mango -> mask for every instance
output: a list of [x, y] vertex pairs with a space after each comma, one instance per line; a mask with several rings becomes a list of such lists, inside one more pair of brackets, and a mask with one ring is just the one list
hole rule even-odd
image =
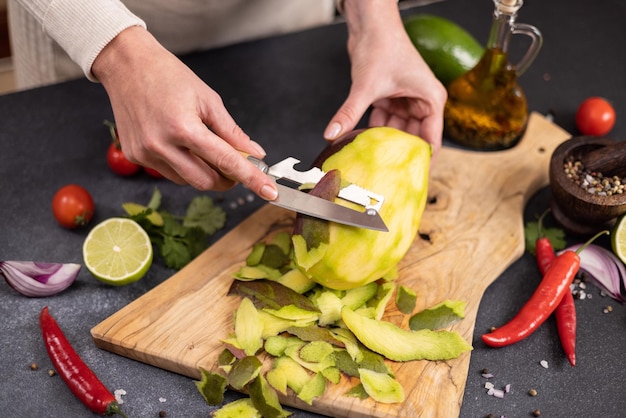
[[365, 390], [376, 402], [387, 403], [394, 403], [403, 402], [405, 398], [404, 391], [400, 383], [387, 373], [380, 373], [366, 369], [359, 369], [360, 380]]
[[457, 332], [453, 331], [422, 329], [417, 331], [407, 331], [390, 322], [373, 320], [362, 316], [345, 306], [342, 310], [342, 318], [347, 327], [365, 347], [391, 360], [402, 362], [416, 360], [447, 360], [456, 358], [463, 353], [473, 348]]
[[[312, 226], [300, 221], [304, 215], [298, 215], [292, 239], [294, 246], [294, 259], [296, 264], [305, 275], [316, 282], [331, 289], [344, 290], [356, 288], [394, 274], [397, 265], [404, 256], [414, 241], [427, 200], [429, 171], [432, 152], [430, 144], [418, 137], [390, 127], [377, 127], [355, 131], [336, 141], [321, 153], [315, 163], [329, 174], [335, 170], [339, 172], [342, 184], [353, 183], [385, 197], [379, 213], [390, 231], [384, 232], [344, 225], [332, 222], [318, 221]], [[364, 208], [336, 197], [335, 203], [359, 210]]]
[[262, 418], [261, 414], [253, 405], [249, 398], [242, 398], [229, 403], [225, 405], [221, 408], [213, 412], [212, 415], [213, 418]]

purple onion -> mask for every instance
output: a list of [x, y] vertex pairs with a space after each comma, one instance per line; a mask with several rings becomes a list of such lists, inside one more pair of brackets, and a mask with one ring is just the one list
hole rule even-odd
[[[581, 251], [579, 255], [580, 259], [580, 269], [588, 274], [592, 282], [604, 290], [613, 298], [621, 303], [626, 303], [622, 290], [623, 286], [626, 285], [626, 266], [622, 262], [613, 252], [595, 244], [589, 244], [586, 248]], [[582, 244], [576, 244], [564, 250], [576, 251]]]
[[66, 289], [74, 282], [81, 268], [81, 264], [66, 263], [32, 262], [28, 261], [2, 261], [0, 264], [0, 273], [11, 287], [23, 295], [31, 297], [42, 297], [54, 295]]

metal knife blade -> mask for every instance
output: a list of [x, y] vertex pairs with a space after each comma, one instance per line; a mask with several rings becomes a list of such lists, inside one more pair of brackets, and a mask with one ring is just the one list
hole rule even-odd
[[[265, 173], [277, 179], [285, 179], [298, 185], [313, 184], [317, 184], [326, 173], [317, 167], [314, 167], [306, 171], [299, 171], [294, 168], [301, 161], [293, 157], [289, 157], [269, 167], [264, 161], [248, 155], [248, 160], [252, 162], [258, 168]], [[379, 212], [384, 201], [384, 196], [363, 188], [355, 184], [349, 184], [339, 190], [338, 197], [362, 206], [367, 210], [372, 209]]]
[[347, 225], [381, 231], [388, 232], [388, 229], [379, 214], [375, 209], [367, 209], [363, 212], [342, 206], [338, 204], [277, 183], [278, 191], [278, 198], [270, 203], [281, 207], [314, 217]]

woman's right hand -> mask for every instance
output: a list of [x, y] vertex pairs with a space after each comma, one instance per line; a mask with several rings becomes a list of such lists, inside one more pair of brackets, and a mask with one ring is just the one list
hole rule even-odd
[[273, 181], [244, 158], [241, 152], [261, 158], [266, 155], [260, 145], [250, 139], [236, 123], [225, 108], [221, 97], [176, 57], [159, 44], [156, 39], [143, 28], [132, 27], [123, 31], [104, 48], [93, 63], [92, 70], [94, 75], [104, 86], [109, 96], [124, 155], [130, 160], [157, 170], [166, 177], [179, 184], [188, 184], [200, 190], [227, 190], [239, 182], [266, 200], [274, 200], [277, 196], [276, 186]]

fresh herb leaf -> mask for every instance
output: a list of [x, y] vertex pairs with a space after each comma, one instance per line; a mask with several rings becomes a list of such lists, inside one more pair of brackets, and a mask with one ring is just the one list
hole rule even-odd
[[161, 212], [164, 222], [163, 228], [163, 232], [168, 235], [175, 237], [184, 237], [187, 231], [187, 228], [179, 223], [179, 221], [172, 215], [166, 212]]
[[[199, 196], [193, 199], [187, 209], [187, 216], [181, 218], [165, 211], [157, 209], [161, 206], [162, 196], [159, 190], [155, 188], [148, 206], [129, 203], [138, 207], [147, 208], [141, 211], [127, 212], [130, 218], [138, 222], [150, 237], [151, 241], [163, 259], [167, 267], [179, 270], [205, 250], [209, 245], [208, 237], [224, 226], [226, 215], [222, 208], [214, 205], [212, 200], [207, 196]], [[151, 219], [156, 212], [162, 221], [156, 224]]]
[[183, 241], [175, 237], [166, 235], [163, 239], [162, 245], [160, 247], [160, 253], [168, 267], [176, 269], [180, 269], [190, 262], [192, 258], [188, 248]]
[[[543, 236], [549, 239], [555, 251], [557, 251], [565, 248], [566, 244], [566, 236], [565, 231], [559, 228], [550, 228], [542, 227]], [[538, 222], [527, 222], [524, 228], [526, 250], [530, 253], [534, 255], [535, 251], [536, 242], [539, 237], [539, 227]]]
[[198, 196], [193, 199], [188, 207], [186, 215], [183, 221], [183, 225], [187, 227], [199, 227], [207, 234], [212, 234], [224, 226], [226, 218], [225, 213], [220, 207], [215, 206], [212, 199], [207, 196]]
[[159, 208], [161, 204], [162, 199], [162, 195], [159, 189], [155, 187], [153, 193], [153, 194], [147, 206], [149, 208], [155, 211], [157, 211]]
[[207, 234], [200, 228], [195, 227], [193, 228], [188, 228], [185, 237], [188, 245], [187, 245], [191, 258], [192, 259], [202, 253], [208, 246]]

